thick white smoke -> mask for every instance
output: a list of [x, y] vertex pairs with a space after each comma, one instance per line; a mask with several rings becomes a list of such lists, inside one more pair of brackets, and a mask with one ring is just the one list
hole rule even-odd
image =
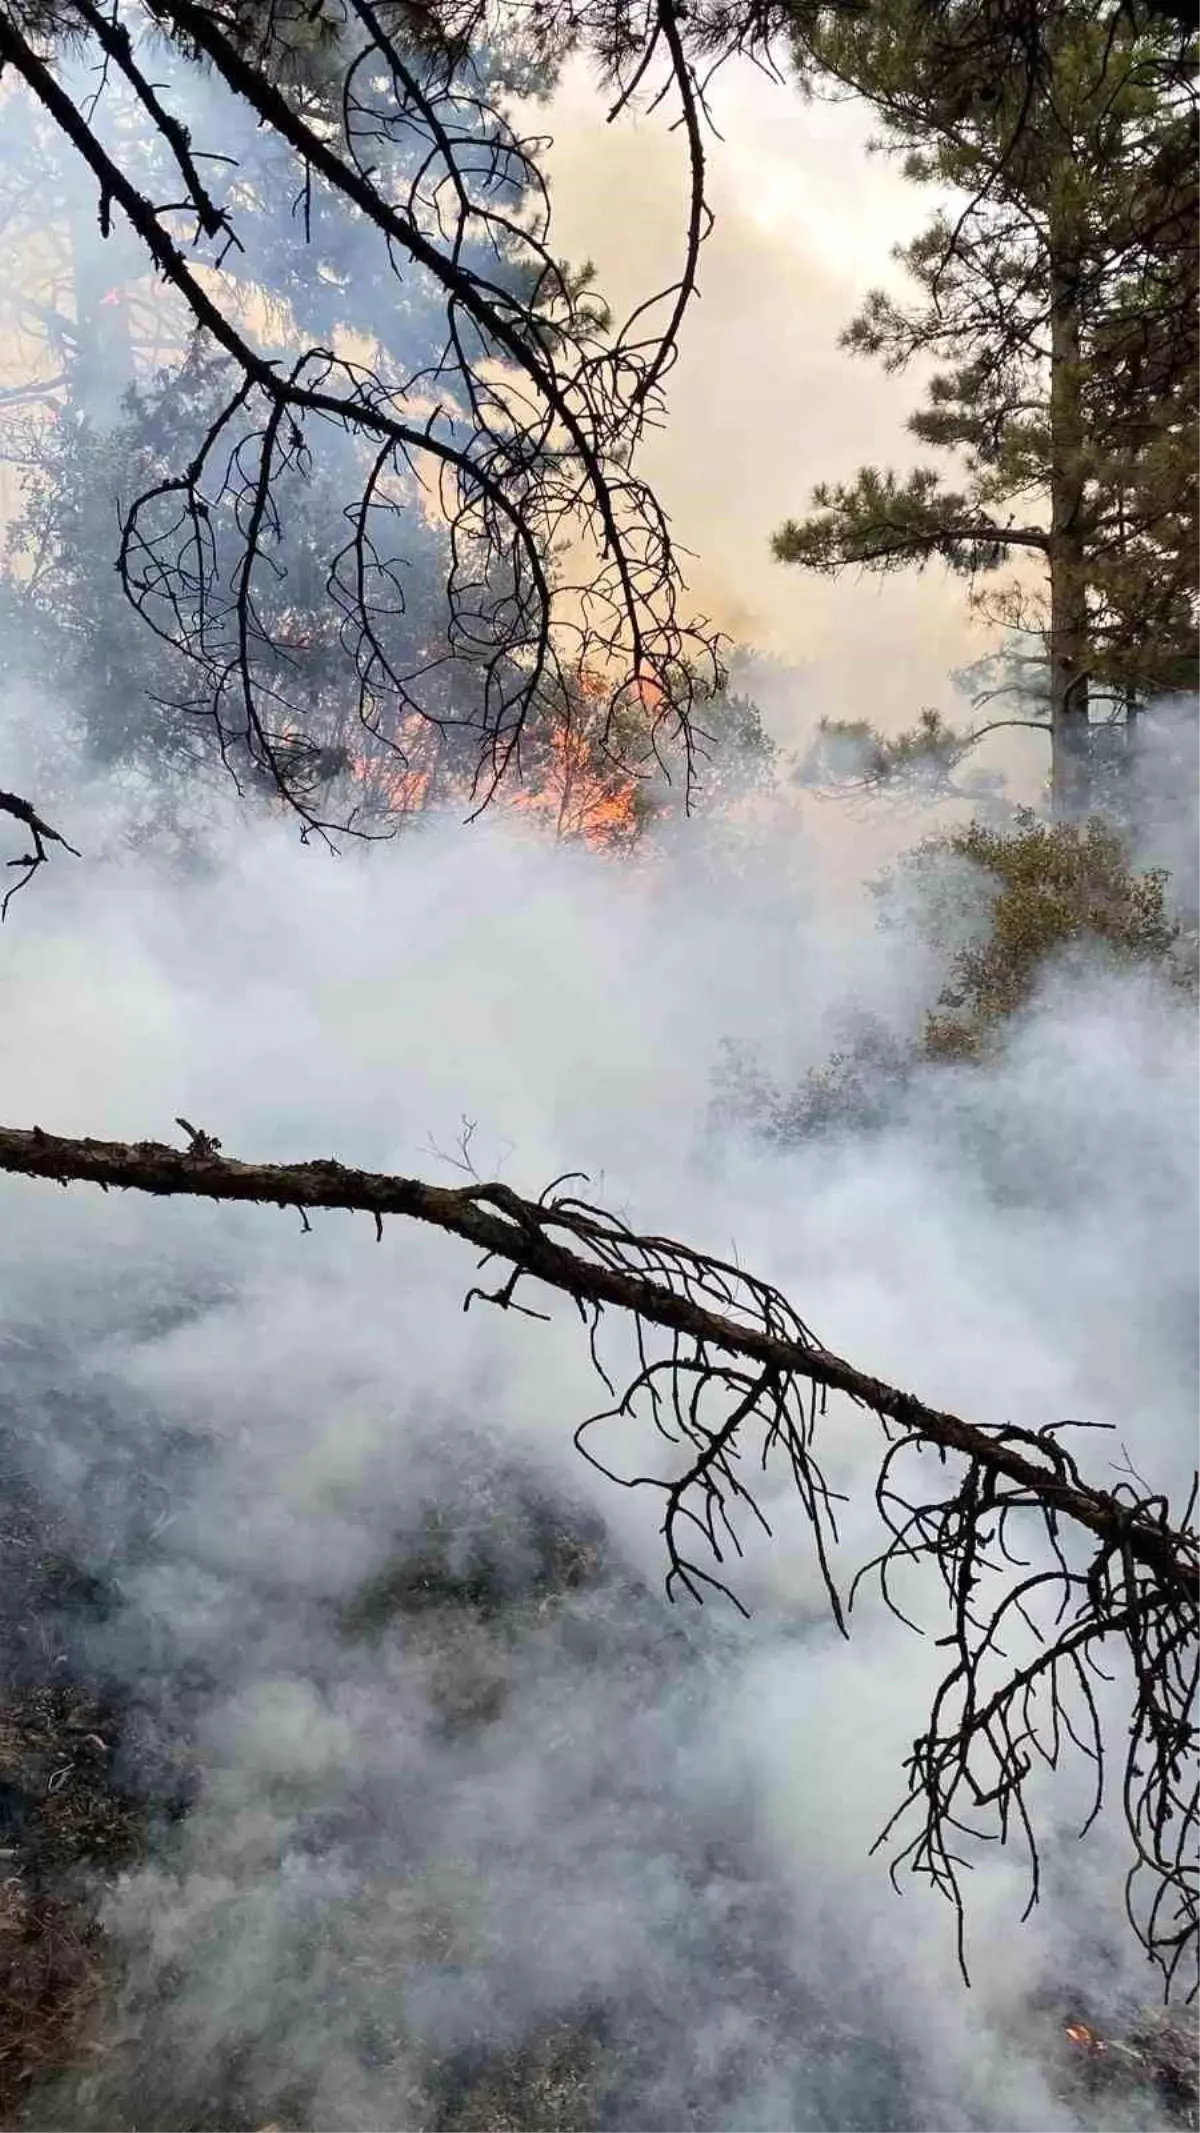
[[[1121, 1925], [1122, 1831], [1105, 1823], [1082, 1848], [1069, 1835], [1084, 1787], [1068, 1774], [1039, 1797], [1049, 1861], [1045, 1902], [1025, 1926], [1021, 1864], [998, 1856], [970, 1878], [970, 1994], [956, 1975], [951, 1914], [917, 1884], [896, 1895], [869, 1844], [900, 1795], [900, 1761], [922, 1723], [938, 1654], [868, 1603], [846, 1648], [828, 1623], [803, 1526], [779, 1480], [765, 1484], [775, 1530], [738, 1575], [754, 1619], [663, 1601], [654, 1499], [610, 1487], [572, 1452], [571, 1430], [599, 1401], [577, 1321], [551, 1303], [550, 1326], [461, 1305], [474, 1268], [454, 1242], [394, 1223], [378, 1245], [367, 1221], [153, 1203], [3, 1180], [0, 1191], [8, 1440], [111, 1595], [94, 1654], [126, 1687], [130, 1776], [160, 1767], [187, 1807], [107, 1906], [123, 1974], [96, 2074], [56, 2100], [56, 2123], [185, 2125], [1051, 2128], [1079, 2123], [1045, 2071], [1029, 2009], [1040, 1991], [1153, 1992]], [[848, 901], [831, 901], [780, 827], [629, 868], [537, 843], [511, 822], [432, 823], [393, 846], [327, 859], [278, 828], [229, 820], [194, 870], [167, 876], [150, 855], [54, 862], [20, 899], [2, 941], [5, 1121], [130, 1138], [175, 1138], [181, 1113], [248, 1158], [323, 1156], [444, 1177], [465, 1114], [478, 1167], [530, 1190], [571, 1169], [635, 1222], [729, 1254], [784, 1288], [828, 1345], [974, 1419], [1037, 1424], [1071, 1415], [1118, 1425], [1084, 1454], [1101, 1482], [1121, 1452], [1171, 1490], [1190, 1466], [1195, 1377], [1195, 1079], [1191, 1017], [1150, 981], [1094, 969], [1050, 986], [1000, 1064], [918, 1083], [882, 1131], [768, 1149], [715, 1102], [730, 1038], [785, 1080], [825, 1056], [847, 1001], [913, 1027], [935, 978]], [[832, 1479], [847, 1490], [845, 1568], [872, 1550], [877, 1425], [834, 1405], [824, 1426]], [[104, 841], [79, 800], [69, 828], [84, 849]]]

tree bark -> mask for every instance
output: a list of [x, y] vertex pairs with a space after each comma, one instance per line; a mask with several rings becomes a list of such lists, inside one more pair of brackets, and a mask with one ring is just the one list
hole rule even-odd
[[74, 411], [99, 428], [119, 420], [123, 396], [135, 380], [128, 313], [122, 284], [123, 274], [141, 263], [127, 259], [123, 226], [106, 240], [100, 233], [95, 213], [73, 195], [68, 210], [75, 315], [73, 360], [70, 367], [70, 397]]
[[1052, 813], [1056, 819], [1078, 819], [1088, 813], [1091, 799], [1088, 656], [1089, 626], [1085, 553], [1082, 382], [1078, 262], [1052, 234], [1050, 248], [1050, 448], [1051, 530], [1048, 551], [1050, 586], [1049, 662], [1052, 752]]

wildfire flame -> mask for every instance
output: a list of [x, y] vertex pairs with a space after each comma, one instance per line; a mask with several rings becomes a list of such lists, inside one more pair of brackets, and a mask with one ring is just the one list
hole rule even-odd
[[[558, 841], [580, 842], [598, 851], [626, 850], [636, 842], [643, 823], [643, 781], [616, 759], [608, 744], [609, 686], [601, 675], [578, 676], [568, 715], [530, 734], [527, 771], [522, 783], [501, 796], [500, 804], [540, 822]], [[419, 814], [436, 799], [472, 805], [477, 797], [464, 777], [455, 778], [447, 771], [437, 729], [412, 712], [401, 721], [394, 736], [393, 755], [346, 754], [346, 768], [354, 782], [393, 815]], [[651, 715], [661, 700], [662, 690], [650, 679], [638, 678], [630, 691]]]
[[1065, 2033], [1072, 2042], [1083, 2048], [1104, 2052], [1107, 2048], [1106, 2044], [1090, 2026], [1080, 2021], [1065, 2024]]
[[550, 735], [546, 760], [527, 787], [514, 792], [507, 803], [515, 810], [540, 817], [561, 841], [580, 841], [596, 849], [617, 847], [635, 841], [640, 826], [638, 781], [617, 765], [603, 761], [593, 736], [578, 728], [563, 726]]
[[382, 758], [350, 755], [346, 766], [356, 782], [385, 802], [389, 812], [403, 816], [420, 812], [430, 802], [437, 768], [437, 736], [415, 712], [402, 721], [395, 738], [396, 753]]

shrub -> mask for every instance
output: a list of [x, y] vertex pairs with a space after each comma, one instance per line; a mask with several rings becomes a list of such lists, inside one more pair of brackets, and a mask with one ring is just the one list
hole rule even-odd
[[[866, 1132], [885, 1125], [922, 1062], [975, 1061], [999, 1047], [1010, 1018], [1028, 1003], [1049, 960], [1098, 949], [1118, 962], [1159, 964], [1173, 981], [1194, 982], [1180, 955], [1180, 930], [1169, 914], [1164, 870], [1136, 871], [1117, 830], [1097, 817], [1082, 824], [1045, 824], [1023, 810], [1012, 828], [994, 828], [976, 821], [926, 841], [874, 886], [882, 923], [901, 933], [911, 927], [942, 955], [946, 981], [916, 1040], [905, 1042], [870, 1014], [851, 1017], [842, 1044], [791, 1091], [776, 1087], [731, 1046], [722, 1077], [721, 1107], [753, 1123], [762, 1138], [786, 1145], [828, 1132]], [[977, 915], [964, 897], [964, 862], [985, 892]]]
[[918, 864], [949, 852], [984, 871], [994, 892], [989, 929], [981, 940], [955, 949], [946, 985], [925, 1024], [923, 1050], [931, 1058], [975, 1058], [997, 1041], [1004, 1023], [1027, 1003], [1049, 959], [1097, 946], [1118, 962], [1171, 964], [1180, 932], [1165, 904], [1167, 877], [1163, 870], [1135, 871], [1119, 833], [1101, 819], [1049, 825], [1023, 811], [1014, 829], [1004, 831], [975, 821], [921, 847], [914, 856]]

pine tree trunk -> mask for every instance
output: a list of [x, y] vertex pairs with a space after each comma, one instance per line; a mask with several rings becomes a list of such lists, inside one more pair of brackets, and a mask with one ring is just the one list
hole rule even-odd
[[1090, 801], [1088, 642], [1089, 635], [1084, 544], [1083, 422], [1081, 383], [1081, 342], [1077, 267], [1051, 243], [1051, 312], [1050, 455], [1051, 498], [1049, 655], [1052, 757], [1052, 812], [1057, 820], [1086, 816]]
[[101, 239], [94, 213], [75, 203], [69, 211], [75, 315], [74, 326], [74, 358], [71, 369], [70, 395], [74, 410], [98, 426], [109, 426], [120, 418], [122, 396], [134, 380], [133, 363], [127, 310], [121, 294], [119, 242]]

